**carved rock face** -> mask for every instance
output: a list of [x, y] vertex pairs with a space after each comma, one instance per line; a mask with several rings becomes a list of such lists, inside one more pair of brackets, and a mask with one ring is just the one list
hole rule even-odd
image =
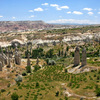
[[1, 51], [0, 56], [0, 61], [3, 68], [5, 64], [6, 66], [8, 64], [7, 60], [8, 62], [8, 57], [4, 54], [2, 48], [0, 46]]
[[15, 55], [15, 63], [19, 65], [21, 64], [21, 59], [19, 55]]
[[15, 64], [20, 65], [21, 63], [21, 59], [20, 55], [16, 50], [15, 55]]
[[2, 62], [0, 62], [0, 71], [2, 71]]
[[80, 63], [80, 51], [78, 47], [76, 47], [74, 55], [74, 66], [78, 66]]
[[4, 65], [4, 58], [2, 54], [0, 54], [0, 61], [2, 64], [2, 68]]
[[81, 65], [84, 66], [85, 66], [87, 62], [86, 59], [86, 50], [85, 47], [82, 51], [82, 61]]
[[30, 57], [28, 52], [27, 64], [27, 66], [28, 66], [32, 65], [30, 63]]

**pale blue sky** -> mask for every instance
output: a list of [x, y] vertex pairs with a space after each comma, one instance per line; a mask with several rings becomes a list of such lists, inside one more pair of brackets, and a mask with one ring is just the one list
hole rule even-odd
[[69, 23], [88, 24], [100, 24], [100, 0], [0, 0], [0, 21], [12, 21], [29, 20], [33, 20], [31, 21], [38, 20], [42, 20], [49, 23]]

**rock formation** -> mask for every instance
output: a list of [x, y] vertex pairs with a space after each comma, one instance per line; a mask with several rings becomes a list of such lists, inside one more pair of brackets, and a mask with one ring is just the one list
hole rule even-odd
[[0, 60], [0, 71], [2, 71], [2, 62]]
[[15, 53], [15, 64], [20, 65], [21, 63], [21, 58], [17, 48], [16, 46]]
[[38, 65], [39, 64], [39, 60], [37, 56], [36, 64]]
[[31, 66], [30, 61], [30, 56], [28, 52], [27, 64], [27, 66]]
[[86, 61], [86, 51], [85, 47], [82, 51], [82, 61], [81, 66], [85, 66], [87, 62]]
[[74, 66], [78, 66], [80, 63], [80, 51], [78, 47], [76, 47], [74, 55]]

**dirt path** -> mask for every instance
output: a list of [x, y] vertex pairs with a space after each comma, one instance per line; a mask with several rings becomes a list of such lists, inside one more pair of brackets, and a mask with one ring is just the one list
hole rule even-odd
[[81, 95], [80, 95], [73, 93], [74, 92], [70, 89], [65, 87], [67, 86], [63, 85], [62, 84], [64, 91], [63, 92], [64, 96], [71, 97], [71, 96], [75, 97], [82, 98], [89, 100], [93, 99], [94, 100], [100, 100], [100, 98], [94, 97], [96, 96], [92, 97], [89, 97]]

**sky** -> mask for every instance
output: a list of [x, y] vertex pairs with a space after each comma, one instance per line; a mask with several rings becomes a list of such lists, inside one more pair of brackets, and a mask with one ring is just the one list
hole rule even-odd
[[100, 0], [0, 0], [0, 21], [25, 21], [29, 20], [32, 21], [41, 20], [47, 23], [61, 23], [80, 24], [100, 24]]

